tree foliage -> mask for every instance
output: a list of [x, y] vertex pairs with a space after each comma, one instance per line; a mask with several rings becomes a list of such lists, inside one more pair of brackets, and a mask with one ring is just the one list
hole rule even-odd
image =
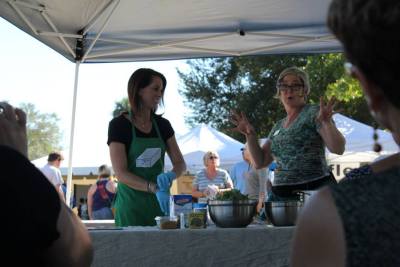
[[243, 135], [227, 130], [233, 126], [229, 121], [230, 110], [239, 110], [245, 113], [261, 137], [267, 136], [274, 123], [285, 116], [285, 112], [279, 100], [275, 98], [277, 77], [282, 70], [290, 66], [297, 66], [302, 68], [310, 75], [311, 91], [308, 102], [319, 103], [320, 96], [329, 97], [334, 96], [341, 101], [340, 106], [346, 115], [367, 123], [372, 122], [368, 112], [358, 84], [344, 73], [344, 57], [340, 54], [323, 54], [319, 55], [283, 55], [200, 59], [187, 61], [191, 70], [185, 73], [180, 71], [178, 73], [182, 81], [183, 87], [179, 89], [185, 100], [185, 104], [192, 109], [192, 114], [185, 118], [187, 123], [193, 126], [199, 123], [207, 123], [239, 140], [243, 141]]
[[49, 154], [50, 152], [55, 151], [61, 150], [61, 145], [60, 145], [62, 134], [58, 126], [59, 118], [55, 113], [41, 113], [37, 110], [33, 104], [29, 103], [21, 103], [20, 108], [27, 114], [27, 127], [28, 147], [28, 151], [29, 159], [31, 160], [39, 158]]
[[127, 97], [125, 97], [120, 100], [116, 102], [115, 103], [114, 109], [112, 113], [112, 116], [115, 117], [119, 116], [122, 113], [129, 110], [129, 102]]

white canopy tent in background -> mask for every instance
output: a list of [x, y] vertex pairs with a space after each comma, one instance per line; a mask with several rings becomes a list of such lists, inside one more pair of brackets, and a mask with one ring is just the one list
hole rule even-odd
[[[228, 169], [234, 164], [242, 160], [241, 151], [243, 144], [207, 125], [201, 124], [184, 135], [175, 137], [183, 155], [189, 171], [194, 172], [204, 168], [203, 159], [204, 153], [210, 150], [217, 151], [221, 159], [221, 167]], [[77, 148], [74, 155], [73, 176], [82, 176], [97, 175], [97, 169], [100, 165], [105, 164], [111, 165], [108, 147], [105, 143], [95, 148], [83, 147]], [[47, 156], [31, 161], [35, 166], [39, 168], [43, 167], [47, 162]], [[165, 170], [172, 169], [172, 164], [167, 154], [165, 157]], [[63, 176], [68, 174], [68, 167], [63, 161], [60, 167]], [[62, 151], [62, 155], [68, 155], [69, 151]]]
[[335, 114], [333, 117], [337, 127], [344, 136], [346, 140], [346, 149], [344, 155], [329, 154], [328, 158], [331, 162], [338, 161], [345, 162], [358, 161], [361, 157], [360, 153], [364, 153], [365, 159], [372, 158], [367, 156], [368, 154], [375, 155], [375, 158], [381, 155], [392, 154], [399, 151], [399, 146], [394, 141], [391, 133], [378, 129], [377, 133], [379, 137], [378, 141], [382, 146], [382, 150], [380, 153], [376, 153], [372, 150], [374, 143], [372, 136], [373, 134], [373, 127], [359, 122], [340, 114]]
[[399, 147], [394, 141], [390, 133], [379, 129], [377, 131], [379, 138], [378, 142], [382, 145], [383, 150], [379, 153], [373, 152], [373, 146], [374, 142], [372, 138], [373, 132], [373, 127], [370, 126], [349, 118], [340, 114], [335, 114], [333, 118], [339, 130], [344, 136], [346, 140], [346, 147], [344, 155], [339, 155], [331, 153], [327, 150], [327, 157], [328, 163], [334, 167], [334, 171], [333, 172], [337, 178], [342, 177], [347, 168], [351, 168], [358, 167], [362, 164], [374, 161], [379, 156], [392, 154], [399, 151]]
[[326, 13], [330, 0], [253, 0], [246, 1], [238, 0], [184, 0], [150, 0], [146, 1], [128, 0], [8, 0], [0, 0], [0, 16], [58, 52], [76, 64], [68, 162], [67, 199], [70, 199], [71, 191], [74, 144], [75, 116], [79, 68], [80, 63], [114, 62], [176, 59], [206, 57], [252, 55], [286, 53], [316, 53], [341, 51], [341, 47], [328, 31], [325, 25]]
[[[95, 148], [83, 147], [79, 147], [75, 150], [74, 154], [73, 173], [74, 176], [86, 176], [97, 175], [98, 167], [104, 164], [111, 166], [111, 162], [109, 154], [109, 150], [107, 144], [101, 144]], [[47, 155], [38, 159], [33, 160], [32, 162], [36, 167], [40, 168], [47, 164]], [[62, 161], [60, 168], [61, 172], [63, 176], [68, 175], [68, 166], [66, 161]], [[69, 150], [61, 151], [64, 156], [69, 154]]]
[[[240, 142], [228, 136], [205, 124], [201, 124], [176, 140], [184, 157], [187, 166], [187, 170], [193, 173], [204, 168], [203, 157], [205, 152], [210, 151], [216, 151], [220, 157], [220, 167], [228, 170], [236, 163], [242, 160], [241, 147], [242, 149], [244, 145]], [[171, 169], [172, 165], [168, 156], [165, 157], [165, 169]]]

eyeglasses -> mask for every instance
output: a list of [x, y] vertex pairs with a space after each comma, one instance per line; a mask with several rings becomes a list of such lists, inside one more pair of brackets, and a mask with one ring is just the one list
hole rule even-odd
[[216, 156], [210, 156], [209, 158], [210, 160], [214, 159], [218, 159], [218, 157]]
[[282, 92], [288, 92], [289, 90], [293, 92], [295, 92], [299, 91], [304, 88], [304, 85], [302, 84], [295, 84], [291, 85], [285, 84], [278, 84], [277, 87], [278, 90]]

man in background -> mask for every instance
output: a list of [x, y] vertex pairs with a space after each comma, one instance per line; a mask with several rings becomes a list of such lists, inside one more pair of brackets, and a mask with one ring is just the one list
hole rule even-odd
[[241, 148], [242, 156], [243, 160], [235, 164], [232, 168], [230, 172], [230, 176], [232, 180], [234, 188], [234, 189], [238, 189], [242, 194], [246, 194], [246, 173], [250, 172], [251, 167], [250, 165], [250, 161], [248, 157], [246, 157], [247, 153], [245, 153], [246, 147], [242, 147], [244, 148]]
[[54, 185], [62, 200], [65, 202], [65, 199], [63, 190], [62, 186], [64, 182], [61, 173], [60, 169], [61, 161], [64, 160], [64, 159], [61, 153], [57, 152], [53, 152], [48, 155], [48, 163], [44, 166], [41, 169], [42, 172], [53, 185]]

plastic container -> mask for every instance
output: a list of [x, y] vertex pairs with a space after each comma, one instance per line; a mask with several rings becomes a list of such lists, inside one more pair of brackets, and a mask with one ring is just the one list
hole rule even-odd
[[177, 229], [178, 227], [178, 217], [174, 216], [158, 216], [154, 218], [156, 219], [155, 220], [159, 229]]

